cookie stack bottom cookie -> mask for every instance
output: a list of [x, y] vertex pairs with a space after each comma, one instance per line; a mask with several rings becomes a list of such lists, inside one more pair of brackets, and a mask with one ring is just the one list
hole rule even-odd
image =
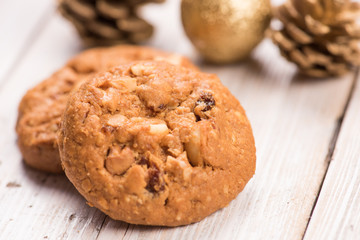
[[76, 56], [72, 59], [61, 69], [26, 93], [19, 105], [19, 114], [16, 129], [18, 137], [18, 144], [26, 164], [32, 167], [46, 172], [57, 173], [63, 172], [60, 161], [59, 153], [56, 139], [61, 117], [64, 111], [69, 94], [83, 81], [94, 75], [99, 71], [103, 71], [115, 66], [137, 60], [162, 60], [167, 61], [173, 64], [191, 68], [196, 68], [189, 60], [181, 56], [146, 47], [141, 47], [125, 45], [115, 47], [90, 49]]
[[59, 133], [59, 144], [61, 159], [67, 177], [90, 204], [98, 208], [112, 218], [136, 224], [171, 226], [183, 225], [199, 221], [215, 211], [225, 206], [240, 193], [255, 172], [255, 146], [250, 124], [241, 105], [215, 75], [211, 75], [172, 65], [166, 62], [142, 61], [120, 66], [98, 75], [85, 83], [69, 98]]

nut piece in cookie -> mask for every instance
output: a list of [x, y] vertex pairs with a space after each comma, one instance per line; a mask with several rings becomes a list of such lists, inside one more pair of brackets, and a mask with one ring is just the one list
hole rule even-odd
[[[255, 172], [255, 147], [251, 127], [243, 109], [234, 96], [224, 87], [216, 76], [172, 65], [165, 62], [141, 61], [123, 65], [100, 74], [84, 84], [70, 98], [64, 114], [59, 137], [59, 147], [65, 172], [69, 179], [90, 204], [98, 208], [112, 218], [136, 224], [171, 226], [183, 225], [199, 221], [220, 208], [224, 207], [240, 193]], [[129, 80], [131, 84], [123, 84]]]
[[126, 172], [126, 170], [130, 168], [131, 166], [135, 161], [134, 155], [132, 151], [129, 147], [126, 147], [122, 149], [119, 148], [121, 147], [115, 147], [110, 149], [109, 150], [109, 154], [106, 159], [105, 162], [105, 168], [112, 174], [116, 175], [120, 175]]

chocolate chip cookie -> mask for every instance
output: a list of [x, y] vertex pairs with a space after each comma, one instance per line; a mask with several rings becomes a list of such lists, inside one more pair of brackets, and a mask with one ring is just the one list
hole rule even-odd
[[216, 76], [169, 64], [165, 62], [141, 61], [120, 66], [98, 75], [85, 83], [70, 97], [64, 114], [59, 135], [59, 146], [62, 162], [66, 175], [88, 202], [114, 219], [136, 224], [171, 226], [183, 225], [199, 221], [215, 211], [224, 207], [241, 192], [254, 173], [256, 160], [254, 140], [250, 124], [241, 105]]
[[19, 114], [16, 129], [18, 136], [18, 144], [24, 159], [27, 164], [37, 169], [49, 172], [56, 173], [62, 172], [56, 139], [56, 133], [59, 127], [60, 118], [63, 113], [69, 93], [85, 79], [97, 72], [121, 64], [136, 60], [165, 60], [171, 63], [192, 68], [196, 68], [187, 59], [176, 54], [172, 54], [149, 48], [124, 45], [110, 48], [99, 48], [86, 51], [73, 58], [62, 68], [47, 79], [28, 91], [21, 101], [19, 108]]

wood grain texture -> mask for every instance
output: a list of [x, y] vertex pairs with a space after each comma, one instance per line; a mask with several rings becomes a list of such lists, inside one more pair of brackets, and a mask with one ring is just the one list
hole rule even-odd
[[358, 76], [354, 93], [348, 108], [335, 149], [333, 157], [316, 205], [312, 218], [307, 231], [304, 239], [359, 239], [360, 235], [360, 141], [360, 77]]
[[[223, 66], [213, 66], [202, 63], [181, 29], [179, 14], [179, 0], [169, 0], [163, 5], [152, 5], [143, 9], [144, 16], [156, 25], [157, 33], [147, 44], [166, 50], [185, 54], [198, 63], [204, 71], [218, 74], [222, 81], [240, 101], [246, 110], [253, 127], [257, 149], [257, 173], [241, 194], [224, 209], [217, 212], [198, 223], [187, 226], [172, 228], [138, 226], [112, 220], [97, 210], [86, 205], [84, 200], [63, 175], [48, 175], [30, 169], [23, 164], [16, 143], [15, 127], [18, 103], [26, 90], [48, 76], [64, 64], [66, 60], [81, 50], [81, 45], [73, 29], [59, 16], [53, 17], [21, 57], [0, 88], [0, 206], [0, 239], [112, 239], [301, 239], [305, 229], [327, 168], [326, 158], [338, 121], [344, 110], [354, 79], [354, 73], [341, 78], [320, 80], [304, 79], [297, 75], [294, 67], [281, 58], [276, 48], [269, 40], [264, 41], [249, 59], [243, 63]], [[358, 215], [352, 213], [358, 211], [359, 167], [357, 161], [359, 140], [355, 134], [359, 132], [359, 115], [356, 111], [359, 107], [360, 93], [357, 87], [344, 123], [336, 151], [324, 184], [326, 191], [321, 194], [305, 238], [322, 237], [355, 236], [360, 226]], [[319, 233], [318, 226], [329, 233]], [[325, 217], [334, 220], [322, 222]]]
[[22, 58], [22, 54], [24, 54], [31, 45], [46, 22], [54, 11], [54, 6], [51, 1], [45, 0], [34, 0], [30, 1], [24, 0], [0, 0], [0, 31], [1, 35], [0, 42], [0, 83], [6, 80], [7, 74], [14, 68], [14, 64]]
[[0, 142], [0, 210], [1, 214], [0, 221], [0, 239], [42, 239], [46, 237], [50, 239], [95, 239], [105, 217], [106, 216], [97, 210], [86, 205], [84, 200], [77, 192], [64, 175], [54, 176], [38, 172], [29, 168], [24, 165], [16, 144], [15, 123], [16, 123], [18, 103], [25, 91], [48, 76], [67, 61], [67, 59], [79, 51], [79, 43], [71, 28], [59, 17], [53, 17], [35, 43], [17, 66], [14, 72], [0, 90], [0, 129], [1, 133]]

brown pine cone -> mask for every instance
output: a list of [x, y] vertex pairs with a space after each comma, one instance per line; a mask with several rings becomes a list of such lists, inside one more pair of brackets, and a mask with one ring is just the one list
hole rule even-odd
[[274, 16], [282, 22], [282, 28], [279, 30], [271, 30], [272, 41], [279, 46], [282, 55], [299, 67], [300, 72], [308, 76], [317, 77], [337, 76], [348, 72], [352, 67], [360, 65], [360, 52], [359, 48], [360, 32], [360, 27], [357, 21], [360, 11], [360, 3], [353, 2], [349, 0], [290, 0], [274, 10]]
[[138, 43], [148, 39], [153, 34], [153, 26], [148, 23], [137, 15], [136, 11], [139, 6], [146, 3], [159, 3], [165, 0], [59, 0], [59, 11], [65, 18], [72, 22], [75, 27], [87, 46], [110, 45], [125, 43]]

